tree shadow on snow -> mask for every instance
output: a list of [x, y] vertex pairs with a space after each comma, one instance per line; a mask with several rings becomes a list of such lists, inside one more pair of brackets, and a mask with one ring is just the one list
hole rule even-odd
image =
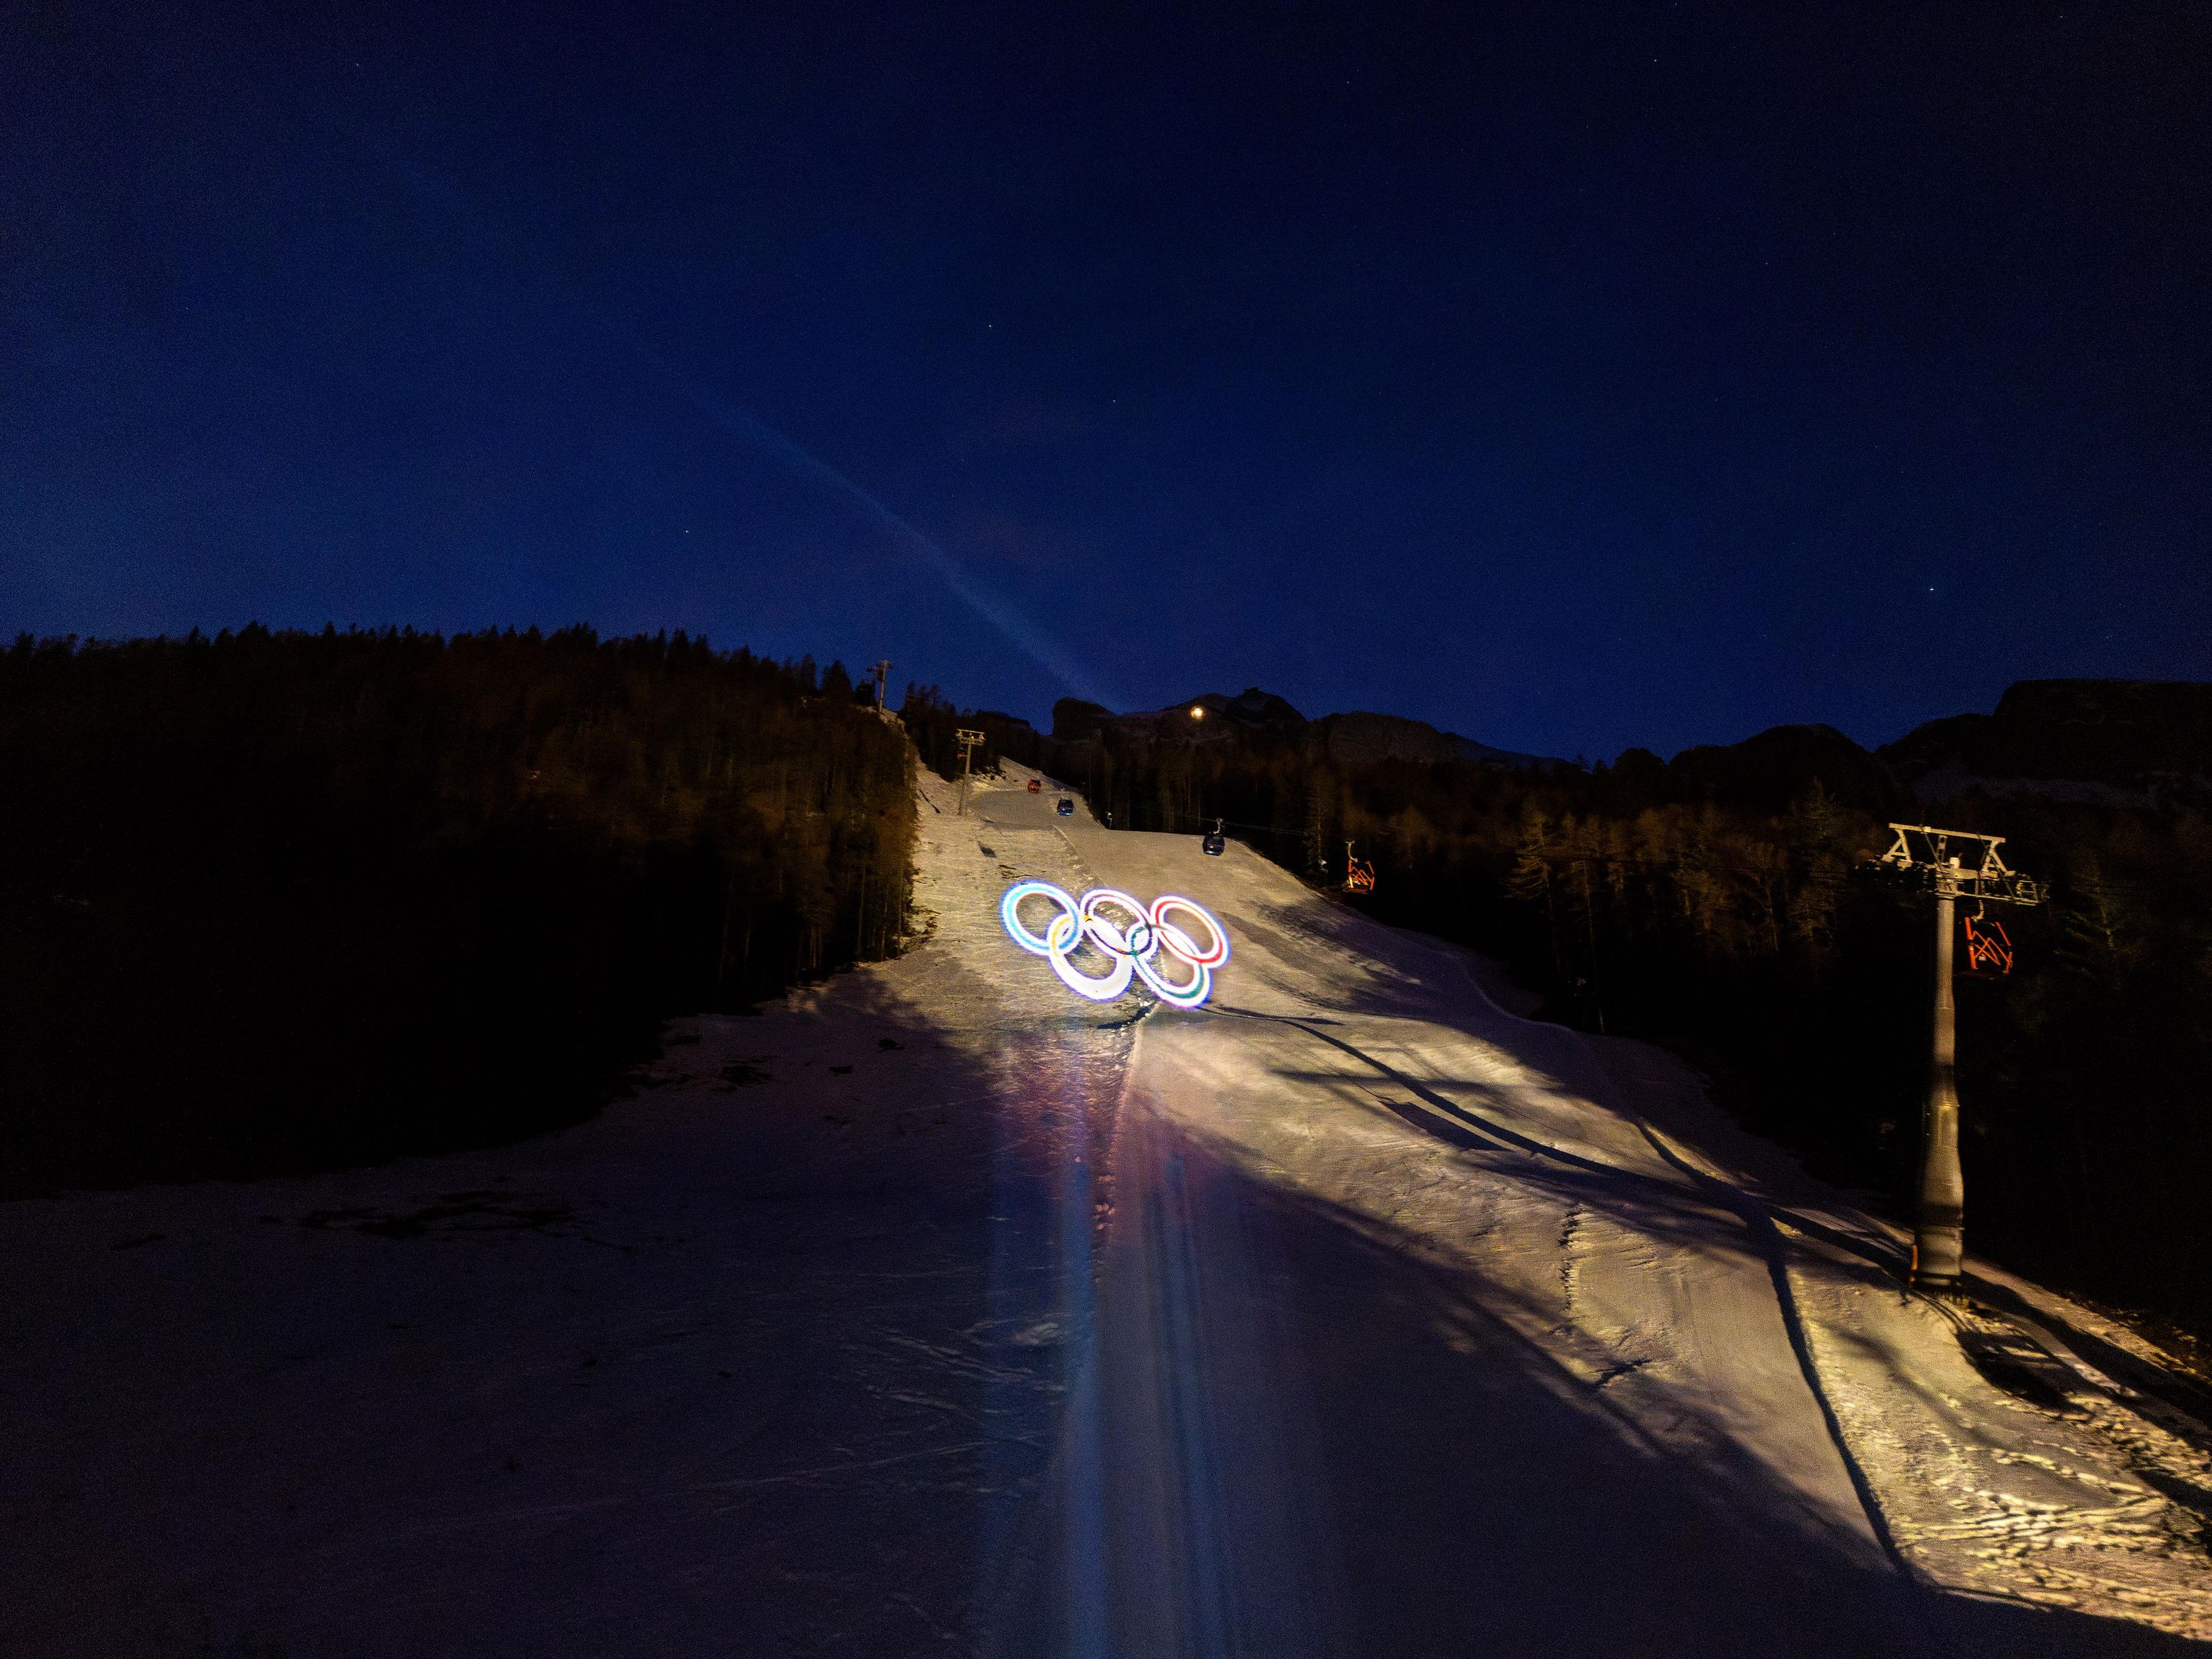
[[[1548, 1310], [1515, 1299], [1407, 1232], [1243, 1169], [1237, 1151], [1156, 1119], [1148, 1126], [1184, 1182], [1211, 1193], [1208, 1213], [1235, 1216], [1236, 1248], [1213, 1247], [1197, 1259], [1193, 1300], [1231, 1346], [1274, 1333], [1267, 1358], [1296, 1357], [1288, 1370], [1249, 1370], [1220, 1352], [1165, 1356], [1198, 1367], [1220, 1506], [1206, 1547], [1238, 1593], [1174, 1651], [1367, 1654], [2089, 1656], [2200, 1653], [2200, 1645], [2123, 1622], [1936, 1591], [1911, 1578], [1846, 1517], [1822, 1514], [1751, 1451], [1730, 1454], [1727, 1403], [1665, 1396], [1663, 1381], [1638, 1376], [1637, 1408], [1621, 1406], [1622, 1368], [1578, 1364]], [[1670, 1195], [1567, 1167], [1540, 1176], [1575, 1201], [1613, 1207], [1626, 1224], [1664, 1234], [1676, 1216], [1686, 1237], [1711, 1225], [1712, 1210], [1679, 1188]], [[1284, 1523], [1238, 1511], [1310, 1488], [1303, 1546], [1274, 1562], [1237, 1559], [1240, 1540], [1280, 1540]], [[1238, 1645], [1237, 1606], [1299, 1607], [1296, 1635]], [[1021, 1639], [1000, 1638], [994, 1652], [1070, 1652], [1049, 1636], [1065, 1607], [1031, 1601]], [[1698, 1437], [1654, 1431], [1655, 1413], [1707, 1412], [1716, 1432]], [[1267, 1455], [1322, 1474], [1304, 1486], [1256, 1466]]]

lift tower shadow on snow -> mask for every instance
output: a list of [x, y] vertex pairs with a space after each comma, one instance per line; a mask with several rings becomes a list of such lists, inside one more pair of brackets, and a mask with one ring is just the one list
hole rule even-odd
[[[1963, 898], [1985, 904], [2034, 905], [2045, 896], [2039, 883], [2007, 867], [1997, 854], [2006, 838], [1893, 822], [1893, 843], [1871, 867], [1901, 876], [1934, 897], [1936, 915], [1932, 1060], [1923, 1127], [1911, 1278], [1915, 1286], [1943, 1296], [1957, 1291], [1963, 1261], [1963, 1180], [1959, 1152], [1959, 1103], [1955, 1088], [1956, 1036], [1954, 987], [1954, 937], [1956, 902]], [[1972, 868], [1951, 848], [1979, 854]]]

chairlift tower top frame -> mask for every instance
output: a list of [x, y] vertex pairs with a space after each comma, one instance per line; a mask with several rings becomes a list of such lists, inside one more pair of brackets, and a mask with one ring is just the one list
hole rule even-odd
[[[1923, 825], [1891, 823], [1893, 842], [1875, 863], [1915, 878], [1936, 898], [2029, 906], [2042, 903], [2046, 895], [2041, 884], [2006, 866], [1997, 850], [2008, 838]], [[1966, 861], [1970, 855], [1977, 860], [1970, 868]]]

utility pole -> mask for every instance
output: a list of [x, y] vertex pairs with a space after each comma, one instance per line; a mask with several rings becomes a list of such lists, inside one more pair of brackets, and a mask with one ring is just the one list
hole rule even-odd
[[1954, 988], [1954, 936], [1957, 901], [2020, 905], [2039, 904], [2045, 895], [2039, 884], [2006, 867], [1997, 853], [2005, 838], [1920, 825], [1891, 823], [1895, 842], [1875, 864], [1911, 880], [1931, 895], [1935, 913], [1935, 975], [1931, 1066], [1923, 1123], [1911, 1275], [1913, 1285], [1942, 1296], [1957, 1293], [1963, 1261], [1963, 1180], [1959, 1152], [1959, 1103], [1955, 1087], [1956, 1032]]
[[987, 741], [986, 732], [967, 728], [957, 728], [956, 741], [960, 745], [963, 767], [960, 781], [958, 804], [958, 815], [964, 816], [969, 787], [969, 779], [973, 749]]
[[891, 665], [888, 659], [874, 664], [871, 672], [875, 682], [875, 706], [879, 714], [884, 711], [886, 682]]

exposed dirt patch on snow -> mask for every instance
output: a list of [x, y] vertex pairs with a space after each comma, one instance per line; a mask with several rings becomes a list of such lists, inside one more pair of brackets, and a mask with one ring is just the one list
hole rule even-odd
[[567, 1204], [498, 1191], [476, 1191], [446, 1194], [412, 1209], [392, 1211], [362, 1206], [312, 1210], [295, 1218], [294, 1225], [319, 1229], [339, 1228], [392, 1239], [516, 1232], [568, 1228], [575, 1222], [575, 1211]]

